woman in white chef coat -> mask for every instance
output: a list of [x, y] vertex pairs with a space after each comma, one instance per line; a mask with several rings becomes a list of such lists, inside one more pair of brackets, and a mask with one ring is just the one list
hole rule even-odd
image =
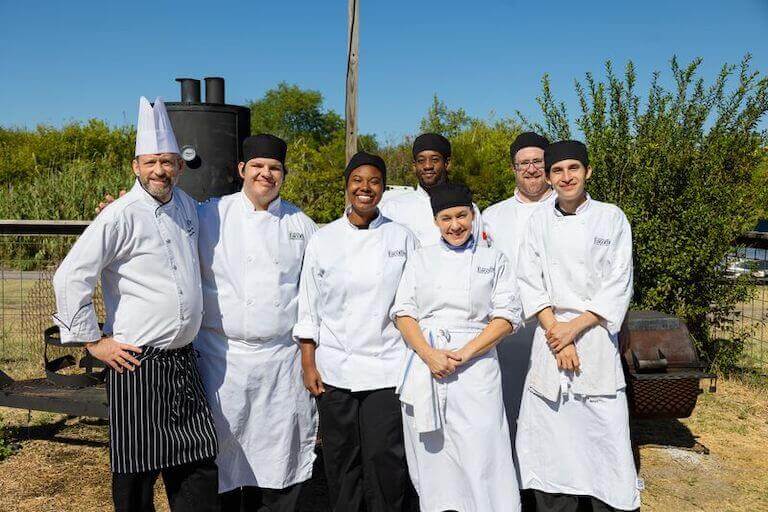
[[560, 141], [545, 148], [545, 172], [557, 195], [554, 206], [537, 210], [531, 217], [518, 260], [518, 280], [526, 317], [537, 316], [539, 324], [534, 337], [530, 365], [519, 416], [516, 445], [520, 469], [522, 488], [533, 489], [539, 511], [577, 511], [579, 495], [591, 497], [593, 510], [635, 510], [640, 504], [637, 476], [630, 443], [625, 385], [618, 348], [617, 336], [631, 299], [633, 282], [631, 229], [624, 213], [617, 206], [592, 200], [583, 188], [591, 173], [586, 145], [576, 141]]
[[521, 323], [521, 309], [515, 277], [506, 257], [496, 249], [477, 243], [472, 234], [473, 210], [471, 192], [461, 185], [443, 184], [431, 191], [431, 204], [436, 224], [441, 232], [441, 243], [419, 249], [407, 263], [391, 313], [410, 348], [398, 388], [402, 405], [408, 467], [419, 497], [422, 511], [498, 512], [520, 510], [519, 494], [502, 394], [500, 370], [495, 346]]
[[301, 344], [304, 385], [317, 399], [325, 467], [331, 507], [335, 512], [394, 511], [407, 510], [410, 485], [406, 467], [399, 400], [395, 393], [398, 374], [405, 351], [405, 345], [389, 314], [406, 260], [417, 247], [416, 238], [408, 229], [381, 215], [377, 206], [385, 189], [386, 169], [383, 159], [374, 155], [359, 151], [345, 168], [346, 192], [349, 205], [342, 217], [317, 231], [307, 245], [300, 283], [298, 323], [294, 326], [293, 335]]

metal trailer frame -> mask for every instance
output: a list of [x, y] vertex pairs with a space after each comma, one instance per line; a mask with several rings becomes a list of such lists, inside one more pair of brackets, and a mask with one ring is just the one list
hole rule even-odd
[[[15, 380], [0, 368], [0, 407], [6, 407], [49, 412], [78, 416], [96, 417], [107, 419], [107, 398], [104, 384], [81, 388], [64, 387], [51, 383], [45, 378]], [[16, 220], [0, 220], [0, 235], [22, 235], [41, 236], [80, 235], [90, 223], [89, 221]], [[40, 339], [43, 343], [43, 332]]]

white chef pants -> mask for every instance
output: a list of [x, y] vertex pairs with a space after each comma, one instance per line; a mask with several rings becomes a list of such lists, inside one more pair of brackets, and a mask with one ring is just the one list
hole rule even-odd
[[[437, 391], [443, 418], [442, 428], [436, 431], [421, 434], [416, 431], [412, 407], [403, 403], [403, 418], [406, 453], [410, 475], [418, 493], [422, 512], [441, 512], [447, 510], [462, 512], [512, 512], [520, 510], [519, 492], [502, 395], [500, 371], [495, 349], [475, 360], [438, 384]], [[452, 343], [459, 347], [465, 343], [454, 336]]]

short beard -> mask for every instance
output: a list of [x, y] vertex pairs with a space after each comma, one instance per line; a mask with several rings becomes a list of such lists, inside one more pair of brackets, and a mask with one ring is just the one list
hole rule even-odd
[[547, 183], [546, 180], [542, 180], [542, 185], [535, 190], [532, 190], [522, 184], [525, 182], [521, 180], [516, 183], [518, 189], [526, 196], [536, 196], [540, 195], [545, 194], [550, 187]]
[[138, 178], [141, 185], [147, 193], [151, 195], [155, 199], [161, 202], [166, 201], [168, 197], [172, 192], [174, 184], [174, 180], [169, 180], [169, 185], [158, 190], [158, 187], [151, 184], [149, 179], [144, 179], [139, 176]]

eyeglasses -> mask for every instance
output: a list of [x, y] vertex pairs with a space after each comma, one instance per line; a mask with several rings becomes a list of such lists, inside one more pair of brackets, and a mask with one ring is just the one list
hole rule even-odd
[[544, 164], [544, 159], [534, 159], [532, 160], [525, 160], [521, 162], [515, 163], [515, 167], [520, 170], [524, 170], [529, 168], [532, 164], [535, 168], [539, 169], [543, 168]]

